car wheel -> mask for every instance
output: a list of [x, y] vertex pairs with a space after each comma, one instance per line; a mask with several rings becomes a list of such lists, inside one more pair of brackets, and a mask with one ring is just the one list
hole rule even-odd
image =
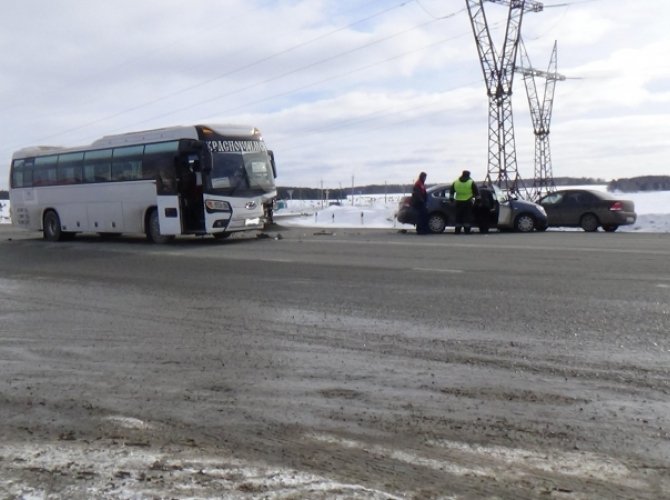
[[520, 232], [532, 232], [535, 228], [535, 219], [531, 215], [527, 214], [521, 214], [516, 217], [514, 224], [515, 231]]
[[146, 233], [147, 237], [151, 242], [159, 244], [163, 244], [169, 242], [175, 237], [171, 235], [162, 235], [160, 232], [160, 226], [158, 214], [158, 211], [155, 209], [150, 212], [148, 219]]
[[607, 232], [613, 232], [617, 230], [619, 226], [617, 225], [606, 225], [602, 228]]
[[444, 216], [438, 213], [434, 213], [429, 216], [428, 221], [428, 225], [430, 232], [438, 234], [444, 232], [446, 225], [446, 220]]
[[598, 218], [593, 214], [589, 213], [582, 216], [580, 221], [580, 225], [584, 231], [589, 232], [593, 232], [597, 231], [599, 224]]

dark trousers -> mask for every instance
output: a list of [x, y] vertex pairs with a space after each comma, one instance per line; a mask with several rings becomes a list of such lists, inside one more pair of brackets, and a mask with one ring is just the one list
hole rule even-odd
[[428, 213], [425, 204], [421, 204], [416, 206], [415, 207], [417, 214], [417, 220], [416, 229], [417, 233], [421, 234], [425, 234], [429, 233], [428, 220]]
[[466, 201], [456, 201], [455, 208], [455, 232], [460, 233], [462, 226], [465, 230], [465, 232], [470, 232], [472, 221], [472, 200], [468, 200]]

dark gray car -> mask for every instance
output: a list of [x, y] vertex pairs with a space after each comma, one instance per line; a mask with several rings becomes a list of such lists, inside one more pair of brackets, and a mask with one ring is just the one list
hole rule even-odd
[[[543, 208], [538, 204], [522, 200], [504, 197], [502, 192], [496, 186], [478, 185], [480, 195], [473, 208], [474, 219], [473, 224], [481, 232], [487, 232], [491, 228], [496, 228], [502, 230], [511, 230], [520, 232], [543, 231], [547, 229], [547, 217]], [[455, 225], [455, 202], [449, 200], [450, 184], [440, 184], [427, 189], [428, 198], [427, 209], [429, 219], [428, 223], [431, 233], [442, 233], [446, 227]], [[411, 197], [405, 197], [400, 202], [396, 216], [399, 223], [416, 225], [417, 219], [417, 214], [415, 209], [411, 207]]]
[[547, 213], [549, 226], [581, 227], [584, 231], [591, 232], [596, 231], [601, 226], [606, 232], [613, 232], [621, 225], [631, 224], [635, 223], [637, 217], [633, 201], [622, 199], [604, 191], [585, 189], [567, 189], [553, 192], [537, 200], [544, 208]]

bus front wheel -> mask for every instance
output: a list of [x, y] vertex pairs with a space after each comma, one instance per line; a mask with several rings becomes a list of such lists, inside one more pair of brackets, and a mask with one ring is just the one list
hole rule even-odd
[[159, 244], [163, 244], [169, 242], [175, 237], [171, 235], [165, 235], [161, 234], [160, 229], [160, 224], [158, 215], [158, 211], [155, 209], [150, 212], [148, 219], [146, 227], [146, 233], [147, 237], [151, 242]]

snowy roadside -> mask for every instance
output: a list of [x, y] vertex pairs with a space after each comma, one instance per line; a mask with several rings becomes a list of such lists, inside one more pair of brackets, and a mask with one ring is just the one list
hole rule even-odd
[[[364, 228], [379, 229], [392, 228], [412, 230], [413, 226], [398, 223], [394, 217], [403, 194], [391, 194], [389, 195], [378, 195], [356, 196], [353, 200], [349, 199], [337, 201], [301, 200], [281, 200], [278, 204], [279, 208], [274, 212], [275, 220], [285, 226], [298, 227], [339, 228]], [[626, 193], [621, 196], [633, 200], [638, 218], [635, 224], [628, 226], [621, 226], [618, 231], [625, 232], [666, 233], [670, 232], [670, 191]], [[1, 200], [0, 205], [0, 223], [10, 223], [9, 214], [9, 200]], [[581, 229], [553, 228], [550, 230], [576, 230]]]
[[[281, 208], [275, 211], [275, 220], [283, 225], [294, 227], [349, 228], [394, 228], [412, 230], [414, 226], [398, 223], [395, 217], [399, 202], [403, 195], [358, 196], [352, 205], [351, 200], [345, 200], [337, 204], [330, 204], [312, 200], [294, 200], [284, 201]], [[638, 217], [635, 225], [621, 226], [618, 232], [670, 233], [670, 191], [654, 192], [626, 193], [623, 197], [634, 201]], [[551, 228], [551, 231], [581, 231], [581, 229], [559, 228]]]
[[266, 464], [245, 462], [229, 456], [208, 456], [198, 449], [155, 450], [131, 445], [94, 443], [90, 444], [73, 441], [33, 444], [21, 443], [3, 445], [0, 487], [0, 497], [30, 500], [61, 498], [137, 499], [142, 498], [259, 498], [278, 499], [301, 498], [327, 499], [335, 498], [370, 499], [397, 499], [395, 495], [353, 484], [345, 484], [322, 476]]

